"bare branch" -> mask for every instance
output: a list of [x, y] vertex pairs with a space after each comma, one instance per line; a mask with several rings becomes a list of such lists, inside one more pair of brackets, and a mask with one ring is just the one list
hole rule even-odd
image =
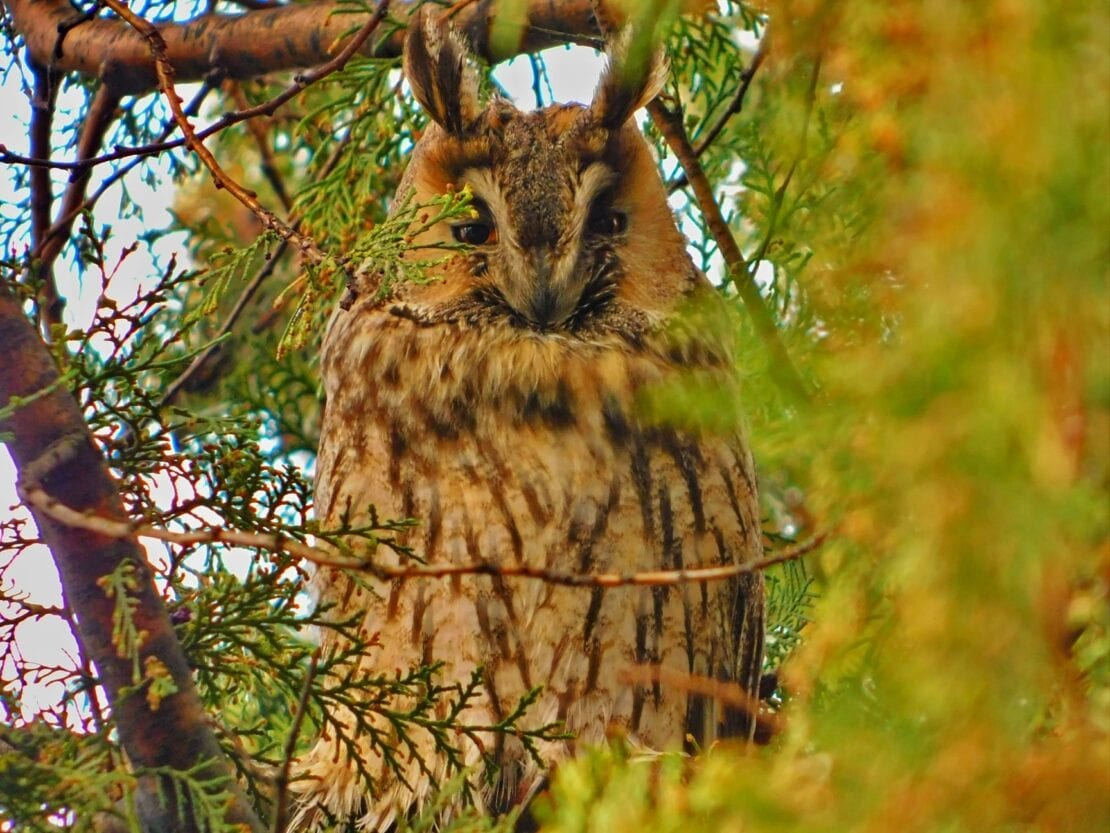
[[531, 579], [564, 586], [585, 587], [662, 586], [719, 581], [765, 570], [775, 565], [798, 559], [818, 548], [826, 539], [826, 533], [816, 534], [806, 542], [773, 555], [743, 563], [711, 567], [626, 573], [605, 573], [585, 574], [557, 571], [530, 565], [506, 565], [488, 562], [399, 566], [377, 564], [369, 559], [343, 555], [330, 550], [312, 546], [283, 536], [210, 528], [185, 532], [176, 532], [155, 526], [104, 517], [93, 512], [82, 512], [66, 506], [39, 487], [20, 488], [20, 497], [38, 511], [63, 524], [109, 537], [124, 538], [145, 537], [185, 546], [210, 543], [219, 543], [288, 553], [319, 565], [364, 572], [385, 579], [439, 578], [467, 575], [486, 575], [499, 577]]
[[[30, 148], [32, 156], [39, 157], [49, 161], [52, 149], [51, 136], [57, 86], [53, 74], [36, 64], [32, 69], [34, 80], [30, 134]], [[53, 195], [48, 171], [45, 167], [31, 170], [30, 180], [31, 186], [31, 223], [32, 247], [38, 249], [50, 223]]]
[[[745, 99], [757, 72], [766, 59], [767, 53], [768, 35], [764, 34], [757, 51], [748, 67], [741, 72], [738, 86], [728, 105], [715, 122], [694, 145], [694, 154], [700, 158], [718, 137], [731, 119], [742, 110]], [[684, 173], [668, 183], [668, 192], [671, 193], [689, 184], [688, 179]]]
[[[256, 118], [248, 118], [246, 122], [246, 126], [259, 152], [261, 173], [270, 185], [287, 213], [292, 209], [292, 199], [278, 168], [276, 158], [267, 133], [267, 127]], [[249, 103], [241, 85], [236, 81], [228, 81], [224, 87], [241, 112], [249, 109]]]
[[696, 155], [700, 157], [715, 140], [731, 118], [742, 110], [743, 104], [754, 77], [767, 57], [767, 50], [768, 36], [765, 34], [756, 53], [748, 67], [741, 73], [739, 85], [728, 106], [713, 125], [697, 143], [694, 149]]
[[[159, 408], [171, 404], [188, 385], [190, 381], [206, 367], [221, 344], [223, 337], [230, 333], [251, 300], [265, 281], [269, 279], [288, 250], [288, 241], [281, 241], [255, 276], [244, 288], [218, 331], [213, 338], [212, 344], [197, 355], [184, 371], [166, 387], [159, 401]], [[320, 172], [320, 177], [326, 177], [334, 170], [351, 139], [351, 135], [347, 134], [340, 141]], [[292, 226], [299, 229], [301, 218], [295, 215], [289, 221]], [[261, 332], [264, 328], [257, 322], [252, 332]], [[273, 309], [267, 317], [273, 316]]]
[[[169, 60], [165, 41], [156, 26], [135, 14], [119, 0], [103, 0], [107, 5], [144, 36], [154, 57], [158, 83], [171, 109], [175, 120], [185, 137], [186, 145], [197, 155], [212, 174], [217, 186], [225, 189], [257, 216], [264, 226], [279, 235], [281, 239], [295, 244], [304, 255], [317, 265], [332, 263], [341, 266], [337, 261], [317, 247], [313, 240], [280, 219], [260, 202], [254, 192], [244, 187], [224, 171], [213, 155], [198, 137], [183, 109], [183, 102], [176, 92], [174, 67]], [[363, 41], [382, 20], [388, 7], [389, 0], [380, 0], [375, 14], [366, 24], [360, 34]], [[347, 60], [354, 51], [339, 54], [333, 63]], [[348, 285], [354, 282], [348, 274]]]
[[[263, 283], [272, 275], [281, 259], [288, 249], [288, 241], [281, 241], [260, 270], [245, 287], [209, 346], [203, 349], [190, 363], [165, 389], [158, 401], [160, 408], [173, 403], [190, 382], [208, 365], [213, 355], [223, 342], [224, 337], [229, 333]], [[299, 224], [294, 222], [292, 227], [297, 228]]]
[[[79, 177], [75, 177], [63, 201], [65, 208], [44, 236], [44, 244], [57, 245], [60, 251], [62, 244], [68, 237], [74, 221], [80, 213], [93, 207], [105, 192], [122, 179], [142, 161], [140, 157], [116, 170], [101, 183], [93, 194], [82, 200], [78, 199], [88, 181], [86, 177], [82, 183]], [[203, 101], [212, 88], [211, 84], [205, 83], [185, 108], [187, 115], [195, 115]], [[105, 159], [105, 157], [92, 157], [83, 161], [56, 165], [80, 171]], [[176, 123], [171, 118], [161, 133], [163, 139], [171, 133]], [[9, 161], [10, 154], [0, 153], [0, 162]], [[80, 146], [85, 147], [87, 142], [81, 141]], [[62, 242], [52, 243], [56, 237]]]
[[[313, 83], [342, 68], [358, 49], [350, 48], [364, 41], [377, 23], [375, 18], [369, 21], [343, 52], [312, 72], [297, 75], [287, 87], [270, 99], [252, 107], [241, 104], [242, 109], [225, 113], [217, 120], [203, 129], [195, 130], [195, 139], [204, 140], [236, 124], [262, 116], [271, 116], [284, 104]], [[26, 156], [8, 151], [0, 144], [0, 163], [19, 164], [34, 168], [53, 168], [80, 172], [90, 167], [135, 156], [149, 156], [188, 145], [188, 138], [168, 140], [164, 136], [160, 140], [143, 145], [128, 147], [117, 146], [112, 152], [76, 161], [56, 161], [49, 158], [48, 154]], [[237, 103], [242, 99], [236, 98]]]
[[288, 788], [296, 743], [308, 709], [308, 703], [314, 681], [318, 671], [321, 649], [317, 648], [311, 656], [309, 664], [283, 750], [282, 765], [275, 779], [275, 792], [273, 821], [271, 829], [273, 833], [285, 833], [288, 820]]
[[624, 669], [619, 676], [623, 682], [633, 685], [660, 685], [683, 692], [711, 698], [726, 706], [741, 710], [755, 718], [757, 738], [769, 738], [779, 733], [782, 727], [782, 721], [777, 715], [761, 710], [761, 703], [758, 696], [749, 693], [739, 684], [699, 675], [678, 673], [657, 665], [636, 665]]
[[797, 150], [790, 163], [781, 183], [776, 189], [771, 202], [766, 232], [762, 241], [752, 259], [752, 268], [756, 267], [766, 256], [775, 232], [787, 191], [805, 151], [813, 107], [815, 102], [817, 85], [821, 67], [821, 61], [819, 56], [814, 62], [806, 95], [805, 111], [799, 137]]
[[[51, 137], [57, 90], [57, 79], [50, 70], [35, 64], [32, 68], [35, 83], [32, 104], [32, 115], [30, 127], [30, 148], [32, 155], [49, 159], [52, 147]], [[53, 202], [52, 184], [49, 170], [45, 168], [34, 168], [30, 173], [31, 195], [30, 199], [32, 252], [38, 252], [49, 228]], [[42, 285], [39, 302], [40, 322], [48, 333], [51, 324], [59, 321], [61, 308], [56, 287], [49, 267], [43, 268], [41, 263], [34, 267], [34, 274]]]
[[[55, 262], [69, 236], [74, 221], [80, 212], [90, 178], [91, 170], [87, 166], [77, 170], [71, 179], [59, 209], [59, 220], [49, 227], [37, 241], [32, 257], [33, 264], [44, 284], [42, 295], [43, 323], [46, 329], [51, 325], [60, 322], [65, 300], [58, 294], [53, 268]], [[83, 121], [77, 149], [77, 160], [88, 159], [97, 153], [115, 117], [120, 98], [107, 87], [102, 86], [96, 92]]]

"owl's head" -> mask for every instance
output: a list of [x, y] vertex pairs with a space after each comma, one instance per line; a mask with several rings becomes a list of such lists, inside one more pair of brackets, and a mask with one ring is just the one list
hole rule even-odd
[[499, 97], [484, 106], [478, 100], [478, 74], [459, 36], [431, 15], [423, 15], [410, 27], [404, 54], [404, 74], [432, 123], [416, 145], [401, 191], [420, 202], [467, 187], [472, 194], [473, 217], [443, 221], [415, 236], [415, 248], [461, 242], [470, 248], [442, 271], [443, 281], [410, 290], [423, 305], [454, 308], [487, 321], [500, 318], [514, 326], [536, 332], [566, 334], [597, 325], [621, 309], [650, 319], [666, 315], [699, 278], [687, 255], [650, 148], [631, 115], [658, 93], [664, 78], [664, 62], [656, 55], [632, 71], [621, 42], [613, 49], [591, 104], [553, 105], [535, 112], [524, 112]]

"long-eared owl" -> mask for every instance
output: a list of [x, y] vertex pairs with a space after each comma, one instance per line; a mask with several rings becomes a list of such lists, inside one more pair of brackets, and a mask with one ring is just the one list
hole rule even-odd
[[[733, 390], [733, 358], [722, 330], [694, 322], [717, 297], [688, 255], [649, 146], [631, 116], [661, 88], [665, 68], [658, 57], [631, 73], [615, 48], [592, 101], [523, 112], [503, 99], [480, 105], [476, 72], [459, 37], [431, 16], [423, 14], [407, 35], [403, 73], [431, 122], [416, 144], [398, 195], [418, 203], [467, 187], [472, 195], [472, 215], [414, 230], [413, 258], [435, 246], [465, 244], [425, 282], [400, 283], [383, 294], [368, 274], [354, 301], [335, 310], [324, 339], [321, 364], [326, 396], [314, 502], [323, 527], [376, 517], [412, 517], [419, 523], [401, 537], [417, 556], [431, 563], [483, 562], [579, 573], [663, 570], [748, 562], [762, 555], [753, 463], [734, 417], [699, 422], [680, 408], [652, 406], [671, 387], [693, 379], [703, 388]], [[763, 648], [763, 582], [757, 572], [714, 583], [600, 589], [494, 575], [385, 580], [323, 567], [312, 580], [316, 602], [334, 605], [334, 617], [359, 615], [370, 643], [350, 673], [381, 675], [439, 662], [439, 680], [466, 684], [480, 668], [481, 688], [458, 719], [473, 725], [496, 725], [529, 689], [544, 687], [521, 725], [561, 722], [574, 739], [541, 741], [540, 755], [550, 763], [573, 753], [575, 746], [619, 734], [638, 747], [661, 749], [753, 733], [750, 714], [668, 686], [630, 686], [621, 676], [630, 665], [656, 665], [680, 674], [706, 675], [757, 691]], [[299, 764], [303, 823], [338, 816], [358, 829], [379, 830], [421, 805], [452, 767], [433, 741], [414, 728], [398, 756], [400, 772], [386, 765], [364, 737], [343, 742], [330, 730]], [[494, 812], [521, 801], [540, 779], [540, 769], [511, 735], [457, 738], [465, 764], [490, 755], [500, 766], [495, 779], [475, 778], [475, 799]], [[333, 633], [324, 637], [326, 650], [350, 647]], [[389, 736], [385, 717], [374, 725]]]

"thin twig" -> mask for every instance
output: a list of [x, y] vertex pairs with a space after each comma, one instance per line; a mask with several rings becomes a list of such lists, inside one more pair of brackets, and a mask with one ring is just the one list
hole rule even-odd
[[[196, 356], [184, 371], [167, 386], [158, 403], [159, 409], [172, 403], [195, 375], [209, 362], [210, 358], [245, 310], [253, 297], [261, 286], [274, 272], [280, 259], [288, 249], [288, 241], [283, 240], [269, 257], [264, 266], [243, 290], [224, 322], [210, 344]], [[294, 223], [293, 227], [298, 228], [300, 223]]]
[[369, 559], [343, 555], [278, 535], [209, 528], [184, 532], [176, 532], [152, 525], [116, 520], [72, 509], [51, 496], [40, 487], [18, 485], [17, 490], [22, 500], [62, 524], [113, 538], [145, 537], [185, 546], [219, 543], [288, 553], [318, 565], [364, 572], [385, 580], [481, 575], [537, 580], [556, 585], [578, 587], [666, 586], [719, 581], [762, 571], [781, 563], [797, 560], [821, 546], [828, 536], [824, 533], [816, 534], [806, 542], [772, 555], [738, 564], [676, 570], [583, 574], [553, 570], [529, 565], [504, 565], [491, 562], [474, 562], [458, 564], [427, 564], [400, 566], [378, 564]]
[[[63, 203], [72, 207], [58, 218], [45, 234], [44, 241], [48, 243], [57, 236], [63, 242], [68, 238], [70, 229], [77, 216], [82, 212], [91, 209], [106, 192], [143, 161], [143, 158], [135, 158], [128, 164], [120, 167], [105, 179], [92, 194], [79, 202], [71, 198], [69, 190]], [[191, 116], [195, 116], [208, 93], [214, 88], [212, 82], [206, 81], [201, 86], [197, 93], [185, 108], [185, 112]], [[176, 124], [171, 117], [164, 127], [161, 134], [162, 140], [174, 130]], [[76, 190], [71, 187], [72, 193]]]
[[[532, 75], [532, 88], [536, 109], [544, 107], [544, 100], [542, 88], [543, 81], [545, 80], [545, 70], [541, 59], [537, 56], [529, 53], [527, 57], [529, 61]], [[548, 88], [550, 91], [550, 84], [548, 81]]]
[[78, 663], [80, 667], [80, 676], [93, 718], [93, 723], [99, 732], [106, 727], [105, 708], [101, 702], [99, 685], [96, 674], [82, 635], [73, 617], [72, 606], [66, 602], [66, 619], [78, 649]]
[[317, 648], [311, 655], [310, 661], [298, 700], [296, 709], [283, 750], [283, 763], [275, 779], [275, 794], [272, 833], [284, 833], [288, 820], [288, 788], [296, 744], [307, 710], [312, 684], [318, 672], [321, 649]]
[[63, 617], [67, 611], [64, 607], [43, 605], [24, 600], [7, 597], [3, 599], [3, 604], [20, 608], [20, 613], [6, 613], [1, 626], [6, 629], [13, 629], [27, 620], [49, 617]]
[[732, 117], [741, 111], [748, 91], [757, 72], [766, 59], [768, 38], [765, 34], [749, 66], [741, 73], [739, 86], [725, 111], [700, 140], [694, 146], [695, 153], [699, 158], [716, 139]]
[[[714, 123], [694, 145], [694, 153], [699, 159], [718, 137], [733, 116], [741, 112], [748, 92], [758, 70], [767, 57], [768, 36], [766, 32], [750, 64], [740, 75], [740, 82], [729, 104]], [[668, 192], [672, 193], [689, 184], [688, 177], [683, 173], [668, 183]]]
[[[288, 249], [288, 241], [281, 241], [259, 272], [245, 287], [209, 346], [197, 355], [185, 370], [167, 386], [158, 403], [159, 410], [172, 403], [186, 386], [192, 377], [200, 371], [210, 360], [212, 355], [220, 346], [224, 337], [230, 332], [260, 287], [273, 273]], [[351, 134], [347, 133], [342, 139], [321, 170], [320, 177], [325, 178], [334, 171], [351, 140]], [[292, 226], [299, 229], [301, 221], [299, 216], [294, 215], [289, 221]], [[255, 326], [252, 331], [259, 332], [264, 328]]]
[[[174, 83], [174, 69], [167, 57], [165, 41], [156, 27], [148, 21], [138, 16], [119, 0], [103, 0], [106, 4], [146, 39], [153, 57], [159, 87], [168, 103], [178, 125], [185, 137], [187, 147], [194, 152], [211, 173], [217, 186], [225, 189], [259, 218], [262, 224], [281, 238], [297, 245], [302, 254], [317, 265], [333, 263], [347, 273], [348, 285], [353, 284], [353, 278], [345, 266], [318, 248], [313, 240], [281, 220], [261, 203], [254, 192], [244, 187], [224, 171], [213, 155], [198, 137], [182, 107], [182, 99], [178, 96]], [[382, 19], [389, 0], [381, 0], [373, 20], [375, 25]]]
[[[246, 120], [246, 125], [258, 149], [261, 160], [260, 170], [275, 193], [286, 212], [291, 210], [292, 202], [279, 171], [266, 129], [256, 118]], [[231, 80], [224, 85], [238, 109], [243, 110], [249, 109], [249, 103], [239, 82]]]
[[777, 715], [761, 710], [761, 703], [757, 695], [749, 693], [738, 683], [719, 680], [701, 675], [675, 672], [658, 665], [636, 665], [620, 670], [618, 678], [621, 682], [633, 685], [660, 685], [690, 694], [711, 698], [726, 706], [741, 710], [754, 719], [762, 731], [757, 734], [775, 735], [782, 729], [782, 721]]

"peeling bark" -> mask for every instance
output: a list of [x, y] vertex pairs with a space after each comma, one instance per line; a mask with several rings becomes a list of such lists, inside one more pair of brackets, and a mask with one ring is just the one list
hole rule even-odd
[[[134, 767], [167, 767], [181, 772], [203, 765], [202, 777], [230, 776], [230, 770], [205, 715], [188, 667], [143, 552], [134, 537], [116, 538], [59, 523], [40, 511], [34, 511], [35, 522], [57, 565], [67, 604], [75, 615], [80, 636], [99, 673], [99, 679], [109, 698], [122, 745]], [[19, 472], [21, 488], [39, 487], [72, 509], [122, 521], [126, 518], [118, 490], [73, 397], [59, 381], [58, 369], [15, 297], [0, 285], [0, 342], [6, 360], [0, 364], [0, 409], [9, 405], [15, 396], [25, 399], [0, 425]], [[176, 691], [161, 698], [151, 696], [149, 680], [135, 680], [135, 657], [120, 649], [113, 635], [113, 614], [117, 603], [105, 590], [102, 580], [128, 564], [135, 584], [128, 594], [133, 604], [133, 624], [141, 635], [136, 649], [140, 676], [154, 668], [171, 679]], [[140, 810], [146, 830], [190, 833], [199, 828], [188, 807], [179, 807], [170, 784], [149, 779], [139, 787]], [[243, 796], [229, 783], [233, 795], [225, 818], [255, 832], [262, 828]]]
[[[365, 22], [369, 14], [336, 13], [341, 3], [319, 2], [252, 10], [239, 15], [209, 14], [188, 22], [157, 25], [167, 47], [167, 55], [179, 81], [200, 80], [214, 73], [226, 78], [247, 79], [275, 71], [316, 66], [328, 60], [341, 48], [343, 38]], [[32, 61], [60, 72], [78, 72], [99, 78], [119, 95], [138, 95], [156, 88], [154, 64], [147, 41], [124, 21], [114, 17], [83, 20], [66, 0], [0, 0], [11, 16], [17, 31], [25, 38]], [[462, 7], [454, 18], [456, 26], [467, 36], [476, 52], [489, 59], [503, 59], [519, 53], [570, 42], [595, 41], [599, 36], [588, 0], [531, 0], [521, 18], [526, 24], [518, 45], [501, 45], [497, 56], [491, 52], [490, 35], [494, 4], [491, 0], [482, 0]], [[404, 27], [383, 27], [382, 34], [369, 40], [360, 52], [367, 56], [394, 57], [400, 54]], [[392, 18], [402, 23], [420, 3], [410, 1], [393, 3]]]

